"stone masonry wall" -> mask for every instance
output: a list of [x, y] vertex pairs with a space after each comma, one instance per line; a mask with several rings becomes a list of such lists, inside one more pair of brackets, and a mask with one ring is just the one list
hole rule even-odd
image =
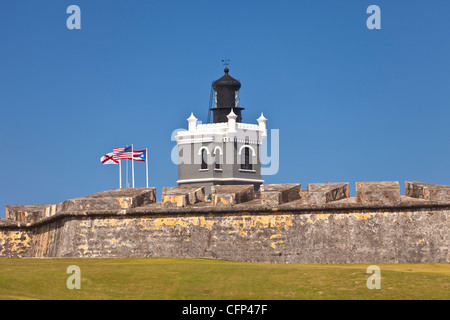
[[392, 210], [372, 212], [367, 210], [354, 210], [342, 213], [331, 212], [273, 213], [230, 213], [191, 215], [182, 214], [130, 216], [90, 216], [66, 218], [36, 227], [28, 231], [1, 231], [1, 256], [44, 257], [197, 257], [261, 262], [292, 263], [400, 263], [449, 262], [448, 222], [449, 210]]
[[[362, 204], [351, 198], [318, 205], [309, 203], [303, 198], [279, 205], [261, 205], [261, 201], [267, 201], [266, 197], [231, 206], [212, 206], [207, 203], [199, 203], [185, 207], [165, 206], [161, 203], [154, 203], [139, 207], [122, 209], [114, 208], [68, 212], [60, 212], [35, 222], [25, 224], [5, 219], [0, 220], [0, 257], [75, 257], [86, 258], [109, 257], [195, 257], [258, 262], [287, 263], [362, 263], [428, 263], [449, 262], [448, 218], [450, 213], [450, 204], [400, 198], [401, 204], [379, 205]], [[332, 184], [331, 188], [342, 187]]]

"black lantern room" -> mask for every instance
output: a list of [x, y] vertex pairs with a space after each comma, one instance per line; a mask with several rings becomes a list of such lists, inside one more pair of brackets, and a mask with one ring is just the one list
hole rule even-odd
[[231, 113], [231, 109], [237, 116], [236, 122], [242, 122], [241, 111], [245, 109], [239, 106], [239, 90], [241, 87], [241, 83], [237, 80], [233, 78], [228, 74], [229, 70], [227, 67], [224, 69], [225, 75], [219, 79], [213, 82], [212, 86], [215, 92], [215, 106], [216, 107], [209, 109], [213, 111], [213, 122], [216, 123], [227, 122], [228, 120], [227, 115]]

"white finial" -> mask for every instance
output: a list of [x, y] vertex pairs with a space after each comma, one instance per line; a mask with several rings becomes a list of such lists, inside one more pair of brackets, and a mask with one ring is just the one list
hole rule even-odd
[[235, 133], [236, 131], [236, 121], [237, 115], [233, 112], [233, 108], [230, 113], [227, 115], [228, 121], [228, 131], [231, 133]]
[[193, 114], [192, 112], [191, 115], [187, 120], [190, 121], [194, 121], [198, 120]]
[[258, 119], [257, 119], [259, 127], [259, 130], [262, 131], [262, 136], [263, 138], [267, 136], [267, 134], [266, 123], [268, 119], [265, 118], [262, 112], [261, 115]]
[[237, 117], [237, 116], [233, 111], [233, 109], [231, 109], [231, 111], [227, 116], [227, 117], [229, 120], [232, 119], [236, 119]]
[[198, 120], [193, 114], [192, 112], [191, 115], [187, 120], [188, 122], [188, 130], [191, 131], [195, 131], [196, 129], [197, 120]]
[[264, 122], [262, 121], [266, 122], [268, 119], [265, 118], [262, 112], [261, 115], [257, 120], [259, 122]]

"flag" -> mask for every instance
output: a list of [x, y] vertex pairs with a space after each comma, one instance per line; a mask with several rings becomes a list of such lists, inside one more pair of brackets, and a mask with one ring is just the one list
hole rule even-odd
[[102, 164], [119, 164], [119, 162], [113, 158], [113, 152], [106, 154], [105, 155], [101, 157], [100, 162], [101, 160]]
[[114, 148], [113, 151], [113, 157], [115, 160], [128, 159], [132, 159], [132, 146], [124, 148], [125, 147], [118, 148]]
[[146, 162], [146, 150], [133, 150], [133, 160], [138, 161]]

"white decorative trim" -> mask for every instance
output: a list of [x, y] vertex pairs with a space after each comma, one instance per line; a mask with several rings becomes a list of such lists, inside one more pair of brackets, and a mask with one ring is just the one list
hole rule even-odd
[[235, 137], [233, 138], [227, 137], [223, 137], [223, 142], [231, 142], [246, 143], [251, 144], [260, 145], [264, 142], [261, 141], [265, 139], [259, 140], [253, 140], [239, 139]]
[[224, 154], [222, 152], [222, 148], [221, 150], [220, 146], [216, 146], [213, 151], [213, 155], [216, 155], [216, 150], [219, 149], [220, 150], [219, 155], [220, 155]]
[[238, 128], [241, 129], [252, 130], [259, 131], [259, 125], [250, 124], [244, 123], [237, 123]]
[[205, 182], [224, 181], [232, 181], [249, 182], [264, 183], [264, 180], [256, 179], [236, 178], [205, 178], [203, 179], [191, 179], [177, 180], [177, 184], [190, 183]]
[[214, 129], [219, 128], [228, 128], [228, 124], [227, 122], [223, 122], [221, 123], [211, 123], [201, 124], [197, 126], [197, 131], [201, 131]]
[[248, 145], [244, 145], [240, 147], [238, 154], [241, 155], [241, 153], [242, 149], [247, 148], [251, 149], [252, 151], [252, 156], [255, 157], [256, 155], [256, 153], [252, 146]]
[[205, 138], [187, 138], [179, 139], [177, 142], [178, 145], [189, 144], [203, 143], [207, 143], [214, 142], [214, 139], [211, 137], [207, 137]]
[[201, 156], [202, 154], [202, 150], [206, 150], [207, 154], [209, 155], [210, 153], [207, 147], [205, 146], [201, 146], [203, 147], [199, 148], [198, 155]]
[[239, 169], [239, 171], [244, 172], [250, 172], [253, 173], [257, 171], [255, 170], [241, 169]]

